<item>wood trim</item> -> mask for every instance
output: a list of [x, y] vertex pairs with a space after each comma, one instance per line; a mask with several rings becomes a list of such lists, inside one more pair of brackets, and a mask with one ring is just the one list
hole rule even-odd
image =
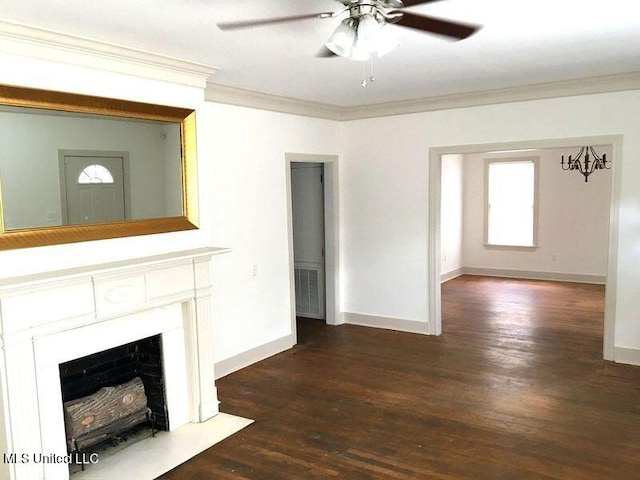
[[617, 363], [627, 364], [632, 365], [640, 366], [640, 349], [629, 348], [625, 347], [615, 347], [614, 352], [614, 356], [613, 360]]
[[606, 275], [585, 274], [581, 274], [557, 272], [549, 272], [493, 268], [477, 267], [462, 267], [463, 275], [487, 276], [538, 280], [549, 280], [553, 281], [597, 284], [602, 285], [606, 284]]
[[51, 284], [65, 282], [75, 283], [79, 279], [90, 276], [98, 276], [119, 274], [142, 268], [153, 267], [164, 264], [180, 262], [187, 259], [208, 259], [214, 255], [225, 254], [231, 252], [230, 248], [210, 247], [203, 247], [194, 249], [178, 251], [99, 264], [83, 266], [15, 277], [0, 279], [0, 295], [8, 291], [18, 291], [25, 290], [31, 292], [39, 288], [50, 288]]
[[289, 349], [293, 347], [296, 343], [293, 335], [288, 335], [275, 340], [238, 354], [229, 358], [216, 362], [214, 368], [216, 380], [229, 374]]
[[363, 314], [346, 312], [343, 313], [344, 323], [354, 325], [394, 330], [412, 333], [425, 334], [430, 334], [430, 327], [429, 322], [388, 317]]
[[441, 283], [451, 280], [465, 274], [464, 273], [462, 266], [461, 268], [455, 269], [451, 271], [447, 272], [441, 274]]
[[13, 55], [18, 55], [50, 61], [113, 72], [128, 75], [132, 75], [201, 88], [205, 87], [207, 79], [218, 71], [215, 67], [170, 57], [150, 52], [34, 27], [0, 20], [0, 51]]
[[4, 105], [72, 112], [151, 120], [181, 123], [187, 117], [193, 113], [192, 109], [167, 106], [109, 98], [30, 88], [5, 85], [0, 85], [0, 104]]
[[443, 110], [562, 97], [623, 91], [640, 89], [640, 72], [626, 73], [542, 83], [471, 92], [365, 105], [343, 106], [308, 101], [208, 82], [205, 94], [205, 100], [210, 102], [234, 105], [305, 116], [342, 121]]
[[168, 217], [165, 218], [96, 224], [92, 225], [64, 226], [44, 228], [24, 229], [0, 233], [0, 250], [24, 248], [98, 240], [106, 239], [190, 230], [199, 228], [186, 217]]
[[345, 107], [308, 101], [239, 88], [215, 83], [208, 83], [205, 92], [205, 101], [239, 106], [289, 114], [334, 120], [343, 120]]

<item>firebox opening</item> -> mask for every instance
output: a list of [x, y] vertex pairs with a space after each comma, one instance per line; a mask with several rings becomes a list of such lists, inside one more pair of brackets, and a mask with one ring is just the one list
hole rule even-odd
[[[156, 335], [67, 362], [59, 365], [63, 402], [75, 400], [94, 394], [103, 387], [116, 387], [127, 383], [138, 377], [142, 380], [147, 401], [147, 406], [151, 411], [150, 416], [153, 420], [153, 430], [169, 430], [169, 422], [166, 404], [164, 381], [161, 335]], [[145, 435], [140, 429], [146, 429], [151, 433], [151, 425], [146, 421], [142, 426], [138, 425], [114, 439], [107, 440], [104, 444], [115, 444]], [[102, 446], [96, 445], [90, 448], [97, 451]]]

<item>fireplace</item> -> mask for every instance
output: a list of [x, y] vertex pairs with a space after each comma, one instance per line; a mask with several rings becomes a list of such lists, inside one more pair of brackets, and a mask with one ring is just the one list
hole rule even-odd
[[[83, 359], [89, 355], [100, 359], [104, 352], [115, 349], [125, 357], [145, 344], [151, 352], [142, 356], [132, 353], [139, 363], [152, 363], [156, 367], [140, 374], [143, 383], [158, 374], [158, 365], [164, 365], [160, 382], [165, 390], [148, 392], [149, 402], [157, 417], [164, 417], [163, 423], [170, 433], [189, 423], [204, 422], [218, 413], [217, 393], [214, 382], [209, 270], [211, 256], [226, 250], [200, 249], [195, 250], [0, 281], [0, 347], [4, 354], [0, 359], [0, 428], [0, 447], [10, 461], [24, 454], [34, 458], [63, 458], [68, 455], [64, 421], [64, 401], [85, 394], [99, 385], [100, 372], [92, 372]], [[68, 464], [61, 462], [0, 462], [0, 477], [12, 480], [69, 480]], [[116, 376], [124, 381], [138, 367], [127, 365]]]
[[156, 430], [169, 430], [168, 413], [166, 407], [161, 339], [161, 335], [155, 335], [63, 363], [59, 367], [64, 408], [67, 449], [69, 453], [86, 452], [89, 446], [93, 452], [112, 443], [130, 439], [134, 430], [139, 430], [144, 423], [153, 436]]

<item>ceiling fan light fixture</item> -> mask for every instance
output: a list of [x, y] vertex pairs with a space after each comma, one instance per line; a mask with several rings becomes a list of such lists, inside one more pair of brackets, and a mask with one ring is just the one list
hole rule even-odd
[[381, 26], [377, 37], [375, 43], [375, 51], [378, 57], [382, 57], [396, 48], [401, 44], [389, 27], [386, 24]]
[[365, 61], [371, 58], [371, 52], [367, 43], [358, 38], [357, 37], [350, 54], [349, 59], [357, 61]]
[[348, 58], [350, 58], [356, 41], [356, 21], [350, 17], [342, 21], [325, 44], [327, 48], [337, 55]]
[[373, 15], [369, 14], [365, 14], [359, 18], [358, 23], [357, 31], [358, 41], [365, 42], [368, 44], [374, 43], [379, 34], [380, 29], [380, 25]]

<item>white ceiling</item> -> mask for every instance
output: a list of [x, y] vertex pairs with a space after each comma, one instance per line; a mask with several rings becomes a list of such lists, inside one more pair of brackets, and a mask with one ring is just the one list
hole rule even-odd
[[343, 106], [354, 106], [620, 73], [640, 71], [640, 7], [628, 0], [587, 1], [579, 0], [447, 0], [410, 8], [414, 12], [483, 25], [480, 32], [466, 40], [457, 42], [395, 26], [401, 46], [376, 62], [376, 82], [362, 89], [363, 63], [339, 58], [315, 58], [316, 54], [339, 22], [339, 18], [317, 19], [223, 32], [216, 27], [217, 22], [274, 17], [338, 10], [343, 6], [335, 0], [109, 0], [79, 2], [72, 0], [0, 0], [0, 20], [19, 23], [213, 66], [220, 69], [210, 81], [282, 96]]

